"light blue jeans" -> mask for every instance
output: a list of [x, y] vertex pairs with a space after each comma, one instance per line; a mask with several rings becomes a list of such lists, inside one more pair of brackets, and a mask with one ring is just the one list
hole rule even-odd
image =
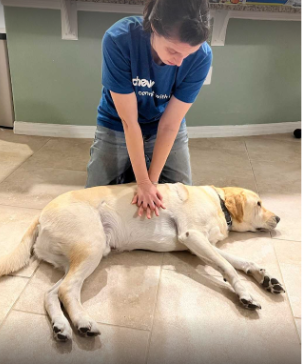
[[[90, 160], [87, 167], [88, 174], [86, 188], [98, 186], [129, 183], [135, 182], [135, 178], [126, 145], [124, 132], [116, 131], [98, 125], [97, 128], [94, 141], [90, 149]], [[182, 123], [175, 141], [159, 179], [159, 183], [172, 183], [181, 182], [187, 185], [192, 185], [190, 158], [186, 125]], [[147, 169], [149, 169], [152, 158], [154, 146], [156, 139], [156, 135], [143, 135], [144, 149]]]

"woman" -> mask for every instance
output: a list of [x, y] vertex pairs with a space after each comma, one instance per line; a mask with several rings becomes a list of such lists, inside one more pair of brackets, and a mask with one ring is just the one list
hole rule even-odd
[[88, 176], [86, 187], [133, 182], [137, 182], [137, 192], [132, 202], [139, 206], [139, 217], [145, 211], [149, 219], [153, 210], [158, 217], [160, 208], [164, 208], [163, 197], [156, 188], [157, 183], [180, 182], [188, 185], [192, 184], [185, 116], [195, 100], [208, 73], [212, 60], [212, 50], [206, 42], [209, 33], [208, 0], [148, 0], [144, 10], [144, 16], [131, 16], [120, 20], [107, 30], [103, 39], [102, 81], [103, 85], [102, 97], [98, 108], [97, 129], [94, 142], [90, 151], [91, 158], [87, 168]]

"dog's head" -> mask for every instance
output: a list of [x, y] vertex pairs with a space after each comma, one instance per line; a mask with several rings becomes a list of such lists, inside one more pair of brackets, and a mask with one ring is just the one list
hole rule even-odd
[[240, 232], [253, 231], [270, 231], [275, 229], [280, 220], [280, 218], [272, 212], [268, 210], [264, 207], [260, 198], [257, 194], [249, 190], [233, 187], [222, 188], [224, 192], [225, 198], [225, 205], [232, 217], [233, 221], [232, 230]]

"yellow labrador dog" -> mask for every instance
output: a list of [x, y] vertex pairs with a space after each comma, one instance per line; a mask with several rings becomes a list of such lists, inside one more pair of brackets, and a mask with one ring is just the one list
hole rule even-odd
[[55, 340], [62, 341], [71, 339], [72, 329], [61, 308], [62, 303], [72, 322], [81, 334], [92, 336], [100, 334], [96, 323], [88, 316], [80, 302], [81, 289], [84, 281], [96, 269], [102, 258], [108, 255], [112, 249], [127, 251], [138, 249], [166, 252], [189, 250], [205, 262], [220, 271], [224, 279], [229, 282], [237, 294], [242, 305], [249, 309], [260, 309], [260, 305], [253, 299], [238, 276], [235, 269], [240, 270], [250, 275], [269, 292], [278, 293], [285, 292], [281, 284], [266, 271], [254, 263], [238, 258], [218, 249], [215, 244], [228, 236], [229, 230], [242, 232], [274, 229], [280, 221], [279, 217], [264, 208], [258, 195], [251, 191], [239, 188], [216, 188], [212, 186], [186, 186], [180, 183], [158, 185], [158, 189], [163, 196], [166, 209], [161, 211], [160, 216], [149, 219], [145, 217], [138, 217], [136, 205], [132, 205], [131, 201], [136, 189], [135, 184], [98, 187], [65, 193], [48, 204], [28, 229], [19, 245], [9, 254], [0, 258], [0, 275], [10, 274], [28, 264], [32, 251], [37, 258], [48, 262], [65, 271], [65, 275], [45, 296], [45, 307], [52, 322]]

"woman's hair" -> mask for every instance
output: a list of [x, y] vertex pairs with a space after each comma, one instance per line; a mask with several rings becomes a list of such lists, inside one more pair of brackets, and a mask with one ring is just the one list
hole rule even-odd
[[157, 33], [167, 39], [177, 39], [182, 42], [195, 46], [202, 43], [208, 39], [210, 29], [208, 0], [147, 0], [143, 14], [144, 16], [143, 27], [146, 32], [152, 32], [151, 24]]

